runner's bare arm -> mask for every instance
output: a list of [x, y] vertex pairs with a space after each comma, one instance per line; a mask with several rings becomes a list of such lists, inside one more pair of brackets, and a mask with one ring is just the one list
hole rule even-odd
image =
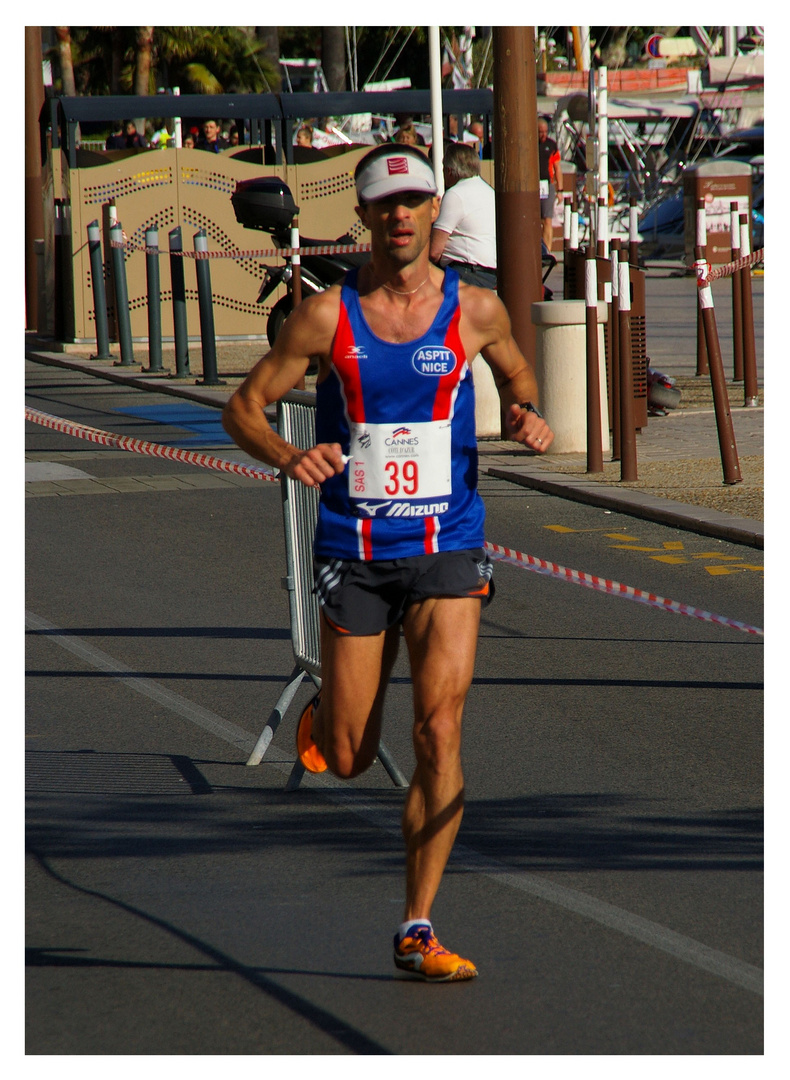
[[288, 317], [273, 347], [255, 366], [224, 408], [222, 418], [224, 428], [239, 446], [248, 453], [309, 486], [315, 486], [344, 469], [340, 446], [336, 444], [321, 444], [305, 451], [290, 444], [274, 431], [265, 416], [264, 409], [278, 400], [295, 386], [306, 372], [311, 356], [318, 356], [322, 366], [327, 362], [338, 319], [339, 289], [332, 289], [306, 299]]
[[546, 421], [535, 413], [522, 409], [521, 405], [529, 401], [538, 406], [538, 388], [534, 373], [521, 352], [512, 334], [510, 319], [503, 303], [491, 290], [471, 287], [461, 289], [463, 316], [470, 329], [475, 348], [490, 366], [501, 401], [505, 409], [505, 423], [510, 438], [544, 454], [555, 437]]

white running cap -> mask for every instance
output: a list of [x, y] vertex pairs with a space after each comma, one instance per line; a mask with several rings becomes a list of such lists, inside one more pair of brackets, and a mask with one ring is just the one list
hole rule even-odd
[[438, 190], [433, 170], [428, 160], [421, 152], [413, 153], [404, 153], [400, 147], [394, 146], [385, 154], [372, 156], [369, 164], [364, 166], [357, 177], [356, 184], [357, 196], [362, 201], [371, 202], [402, 192], [418, 192], [436, 196]]

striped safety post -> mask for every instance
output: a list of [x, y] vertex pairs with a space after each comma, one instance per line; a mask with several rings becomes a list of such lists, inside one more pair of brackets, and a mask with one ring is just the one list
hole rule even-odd
[[702, 248], [696, 247], [695, 252], [695, 265], [701, 320], [704, 328], [717, 427], [723, 471], [723, 483], [731, 485], [742, 481], [738, 459], [728, 395], [715, 317], [711, 285], [708, 276], [709, 268]]
[[[302, 302], [301, 256], [300, 247], [299, 221], [297, 215], [293, 220], [291, 230], [291, 244], [292, 252], [291, 256], [292, 276], [291, 286], [292, 304], [293, 310]], [[305, 390], [305, 380], [303, 375], [294, 386], [296, 390]]]
[[[738, 382], [744, 381], [743, 336], [742, 283], [740, 274], [736, 272], [731, 275], [732, 287], [732, 327], [733, 349], [733, 381]], [[740, 257], [740, 230], [739, 203], [731, 200], [730, 207], [731, 259], [735, 263]]]
[[116, 362], [117, 366], [129, 367], [135, 364], [131, 327], [124, 250], [123, 232], [121, 222], [116, 220], [110, 229], [111, 255], [116, 311], [121, 360]]
[[[700, 306], [697, 306], [697, 357], [696, 376], [702, 376], [707, 375], [709, 370], [705, 334]], [[702, 252], [701, 258], [706, 259], [707, 237], [705, 199], [700, 197], [697, 201], [696, 214], [696, 238], [695, 247]]]
[[629, 255], [628, 260], [631, 265], [638, 266], [639, 258], [638, 252], [639, 248], [638, 213], [637, 201], [636, 197], [632, 195], [629, 202]]
[[109, 332], [108, 315], [100, 227], [97, 219], [88, 224], [88, 245], [94, 306], [94, 316], [96, 329], [97, 347], [97, 353], [93, 359], [102, 360], [112, 359], [109, 347]]
[[614, 238], [610, 246], [610, 259], [612, 288], [610, 353], [611, 359], [609, 412], [612, 431], [612, 461], [619, 461], [621, 457], [620, 380], [619, 276], [619, 263], [622, 249], [620, 239]]
[[[744, 377], [744, 407], [754, 407], [759, 404], [758, 395], [752, 290], [751, 279], [751, 266], [747, 265], [740, 272], [741, 277]], [[751, 239], [748, 212], [739, 214], [741, 259], [751, 256]]]
[[622, 260], [618, 263], [619, 325], [620, 336], [619, 347], [619, 354], [620, 417], [621, 481], [632, 482], [638, 480], [637, 469], [636, 431], [634, 418], [633, 367], [630, 313], [631, 309], [630, 294], [630, 264]]
[[587, 446], [587, 473], [603, 473], [602, 431], [599, 371], [598, 325], [597, 264], [591, 248], [588, 248], [585, 263], [585, 318], [586, 340], [586, 368]]

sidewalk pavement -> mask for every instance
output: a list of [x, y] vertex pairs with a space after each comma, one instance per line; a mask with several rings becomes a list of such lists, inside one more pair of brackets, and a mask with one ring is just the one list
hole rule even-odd
[[[742, 480], [738, 484], [724, 485], [716, 419], [708, 378], [679, 379], [681, 406], [663, 416], [649, 416], [647, 427], [637, 434], [637, 482], [620, 481], [620, 464], [604, 454], [604, 473], [587, 474], [585, 454], [532, 455], [506, 441], [480, 440], [480, 469], [491, 475], [554, 495], [757, 548], [764, 547], [763, 477], [764, 431], [761, 385], [759, 407], [743, 407], [743, 384], [728, 383], [731, 413]], [[217, 342], [219, 386], [206, 386], [193, 374], [181, 380], [166, 374], [146, 374], [142, 365], [148, 363], [145, 347], [135, 353], [143, 361], [128, 367], [92, 360], [90, 346], [61, 346], [27, 332], [25, 352], [26, 360], [68, 368], [132, 387], [171, 395], [220, 409], [263, 350], [262, 342]], [[250, 461], [240, 450], [234, 453], [234, 460]], [[168, 366], [168, 348], [164, 348], [164, 367]]]

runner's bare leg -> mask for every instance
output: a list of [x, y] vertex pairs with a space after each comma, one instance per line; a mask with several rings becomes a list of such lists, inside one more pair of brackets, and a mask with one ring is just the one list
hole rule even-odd
[[352, 636], [334, 629], [321, 617], [321, 700], [313, 720], [313, 736], [331, 772], [340, 777], [351, 778], [365, 771], [377, 757], [381, 734], [382, 714], [387, 685], [398, 653], [400, 634], [399, 625], [376, 635]]
[[403, 626], [411, 662], [415, 716], [413, 737], [417, 763], [404, 809], [402, 826], [407, 848], [405, 920], [430, 917], [430, 911], [459, 828], [463, 812], [464, 788], [461, 764], [461, 726], [464, 704], [473, 676], [481, 609], [480, 599], [438, 597], [428, 599], [409, 608]]

